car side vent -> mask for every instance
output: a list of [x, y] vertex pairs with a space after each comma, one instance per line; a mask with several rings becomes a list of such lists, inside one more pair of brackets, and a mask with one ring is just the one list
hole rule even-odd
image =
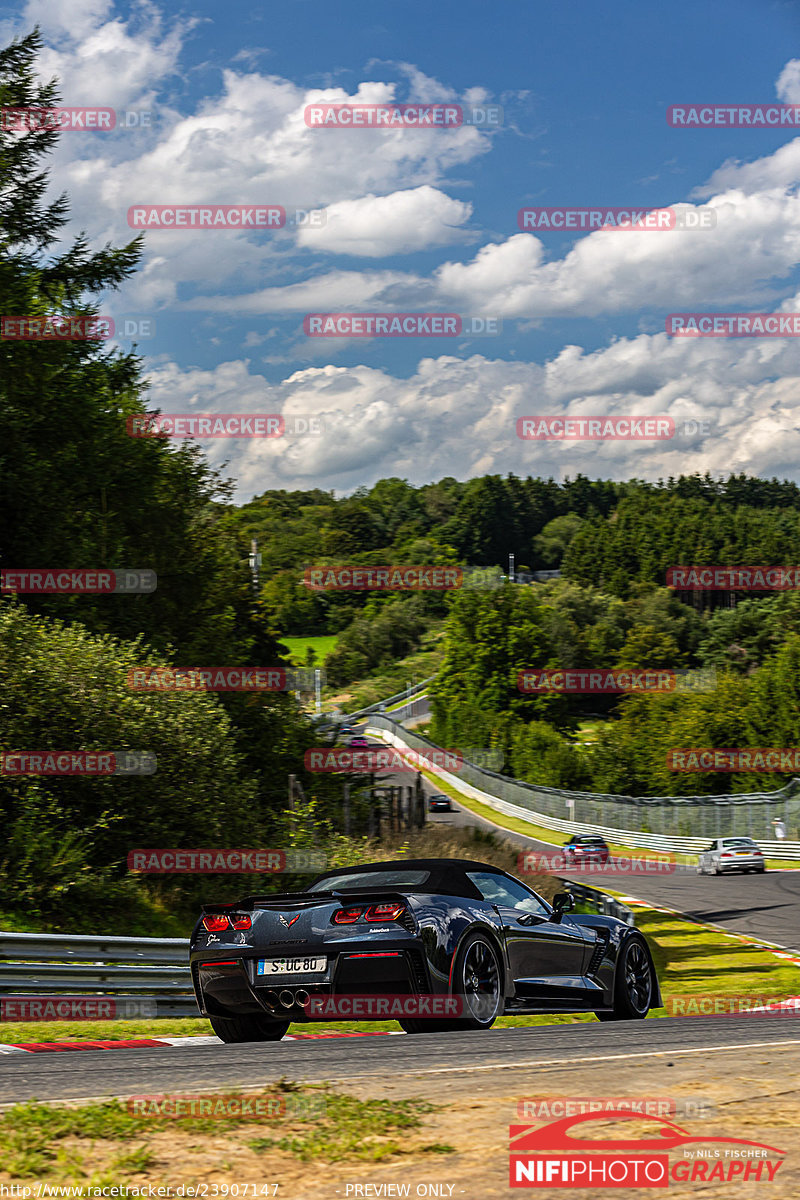
[[427, 972], [421, 952], [415, 950], [407, 951], [412, 981], [415, 988], [418, 993], [424, 995], [430, 993], [430, 987], [427, 976]]
[[399, 922], [407, 931], [413, 934], [417, 934], [417, 925], [415, 919], [410, 910], [406, 909]]
[[607, 950], [609, 942], [609, 930], [597, 927], [596, 932], [598, 939], [585, 973], [590, 976], [595, 974], [599, 968], [602, 962]]

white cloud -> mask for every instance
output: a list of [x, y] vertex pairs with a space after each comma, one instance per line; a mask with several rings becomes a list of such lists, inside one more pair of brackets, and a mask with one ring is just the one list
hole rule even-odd
[[46, 41], [37, 61], [38, 74], [45, 79], [57, 74], [64, 104], [110, 106], [123, 109], [131, 105], [146, 106], [153, 103], [158, 85], [175, 71], [186, 32], [194, 25], [193, 21], [177, 21], [167, 30], [159, 9], [145, 0], [128, 20], [109, 17], [114, 4], [108, 0], [27, 0], [24, 19], [27, 29], [39, 22]]
[[800, 103], [800, 59], [792, 59], [784, 66], [776, 83], [776, 92], [779, 99], [785, 103]]
[[[547, 364], [518, 363], [476, 355], [464, 360], [449, 356], [422, 359], [408, 380], [368, 366], [340, 367], [328, 365], [297, 371], [273, 386], [249, 371], [249, 362], [226, 362], [212, 371], [182, 370], [172, 363], [154, 366], [149, 404], [173, 412], [270, 412], [316, 416], [324, 422], [325, 436], [203, 443], [215, 464], [229, 457], [243, 499], [271, 487], [320, 486], [344, 491], [387, 475], [401, 475], [418, 484], [455, 473], [463, 479], [488, 472], [564, 476], [581, 471], [593, 477], [654, 479], [693, 470], [727, 474], [729, 470], [795, 476], [800, 438], [800, 347], [790, 338], [771, 344], [710, 339], [676, 341], [659, 334], [619, 340], [593, 353], [570, 345]], [[671, 416], [676, 423], [676, 437], [664, 442], [522, 442], [516, 435], [516, 417], [537, 416]]]
[[470, 204], [452, 199], [437, 189], [425, 185], [379, 197], [372, 193], [356, 199], [336, 202], [327, 207], [325, 225], [318, 229], [309, 226], [301, 229], [298, 236], [298, 244], [309, 249], [356, 256], [377, 257], [406, 253], [464, 240], [469, 236], [458, 227], [469, 219], [472, 209]]
[[800, 196], [775, 189], [755, 196], [731, 191], [701, 207], [685, 206], [689, 211], [714, 213], [716, 229], [637, 232], [600, 230], [579, 239], [562, 258], [547, 262], [545, 237], [519, 232], [504, 241], [482, 246], [469, 262], [445, 262], [429, 278], [409, 272], [322, 272], [298, 285], [272, 286], [233, 298], [217, 295], [197, 297], [189, 303], [193, 309], [223, 307], [232, 312], [281, 311], [339, 311], [368, 301], [377, 308], [440, 306], [448, 310], [508, 318], [532, 319], [556, 316], [584, 317], [656, 306], [668, 311], [705, 309], [714, 304], [735, 307], [748, 303], [773, 307], [778, 292], [764, 283], [767, 279], [785, 277], [800, 260]]

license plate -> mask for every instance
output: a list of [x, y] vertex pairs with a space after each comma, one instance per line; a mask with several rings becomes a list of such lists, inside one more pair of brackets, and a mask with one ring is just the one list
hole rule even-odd
[[299, 958], [279, 958], [263, 960], [258, 960], [257, 971], [258, 976], [272, 976], [297, 974], [324, 973], [327, 967], [327, 957], [301, 957]]
[[738, 856], [752, 856], [752, 851], [743, 850], [741, 851], [736, 852]]

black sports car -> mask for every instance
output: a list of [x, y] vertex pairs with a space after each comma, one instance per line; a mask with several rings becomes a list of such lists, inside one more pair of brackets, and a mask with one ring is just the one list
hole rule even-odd
[[454, 811], [452, 803], [449, 797], [444, 794], [433, 794], [429, 796], [429, 811], [433, 812], [438, 811], [445, 811], [449, 812]]
[[[650, 950], [642, 934], [618, 919], [602, 915], [568, 916], [575, 904], [570, 893], [558, 893], [552, 906], [509, 873], [481, 862], [446, 858], [373, 863], [331, 871], [315, 879], [305, 891], [247, 897], [235, 903], [206, 905], [190, 939], [190, 965], [198, 1006], [223, 1042], [280, 1040], [292, 1022], [330, 1019], [331, 1004], [348, 1009], [348, 997], [404, 997], [399, 1023], [409, 1033], [449, 1029], [489, 1029], [499, 1015], [590, 1011], [603, 1020], [642, 1018], [662, 1001]], [[352, 1019], [361, 1019], [365, 1009], [353, 1004]], [[390, 1017], [398, 1010], [382, 1009]]]

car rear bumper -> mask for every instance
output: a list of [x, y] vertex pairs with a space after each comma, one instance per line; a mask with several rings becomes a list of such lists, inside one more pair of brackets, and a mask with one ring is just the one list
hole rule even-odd
[[[357, 943], [332, 953], [329, 946], [321, 945], [317, 952], [329, 959], [325, 977], [304, 975], [260, 977], [257, 973], [257, 960], [281, 953], [278, 947], [254, 950], [250, 947], [235, 948], [240, 953], [232, 955], [230, 945], [215, 956], [206, 950], [192, 952], [190, 963], [195, 993], [201, 1013], [214, 1016], [234, 1016], [261, 1013], [298, 1022], [326, 1019], [308, 1013], [306, 1006], [308, 998], [359, 996], [432, 994], [431, 982], [422, 945], [405, 942], [402, 947], [376, 949], [374, 942], [360, 947]], [[304, 956], [315, 952], [305, 946]], [[362, 1019], [358, 1014], [353, 1014], [352, 1020]]]
[[718, 860], [719, 866], [723, 872], [730, 871], [752, 870], [753, 868], [764, 869], [764, 857], [747, 856], [728, 860]]

